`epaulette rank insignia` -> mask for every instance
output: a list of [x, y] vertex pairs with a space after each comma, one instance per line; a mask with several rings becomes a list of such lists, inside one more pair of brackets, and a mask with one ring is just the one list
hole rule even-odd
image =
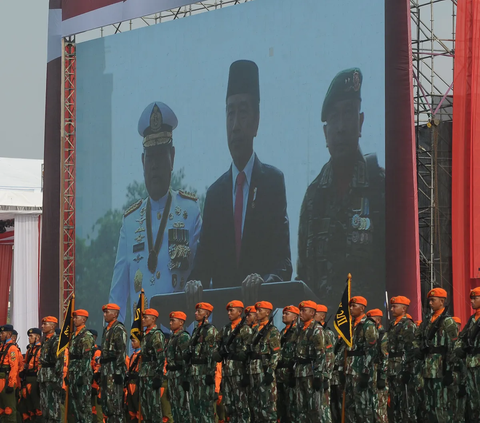
[[189, 199], [197, 202], [198, 198], [194, 193], [186, 192], [188, 191], [179, 190], [179, 195], [183, 198]]
[[138, 209], [141, 205], [143, 201], [142, 198], [135, 203], [133, 204], [125, 211], [124, 216], [125, 217], [126, 217], [133, 212]]

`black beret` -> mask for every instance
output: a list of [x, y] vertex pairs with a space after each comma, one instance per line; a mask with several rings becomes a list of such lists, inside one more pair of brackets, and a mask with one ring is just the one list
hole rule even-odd
[[38, 334], [36, 335], [41, 335], [42, 333], [40, 329], [38, 328], [31, 328], [27, 331], [27, 335]]
[[258, 67], [255, 62], [247, 60], [239, 60], [232, 63], [230, 67], [227, 91], [227, 100], [230, 95], [241, 94], [251, 94], [256, 101], [260, 102], [259, 83], [259, 74]]
[[18, 336], [18, 332], [14, 329], [12, 331], [12, 335], [14, 335]]
[[5, 324], [0, 327], [0, 332], [13, 332], [14, 328], [13, 330], [13, 325], [9, 324]]
[[98, 332], [94, 329], [88, 329], [89, 332], [94, 336], [98, 336]]

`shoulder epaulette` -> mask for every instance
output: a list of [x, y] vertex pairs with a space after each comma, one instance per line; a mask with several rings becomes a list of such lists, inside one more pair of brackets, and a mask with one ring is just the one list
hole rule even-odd
[[198, 199], [198, 197], [193, 193], [181, 190], [178, 191], [178, 192], [181, 197], [184, 198], [189, 199], [195, 201], [199, 200]]
[[138, 209], [141, 205], [143, 201], [141, 198], [140, 200], [139, 200], [130, 206], [128, 208], [125, 212], [124, 215], [124, 217], [126, 217], [133, 212]]

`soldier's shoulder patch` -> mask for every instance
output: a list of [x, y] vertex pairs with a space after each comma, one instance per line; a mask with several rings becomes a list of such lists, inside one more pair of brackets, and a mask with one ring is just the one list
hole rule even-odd
[[16, 359], [16, 353], [13, 351], [11, 351], [10, 354], [10, 359], [13, 361], [17, 360]]
[[138, 209], [141, 205], [143, 201], [142, 199], [141, 199], [136, 202], [128, 207], [124, 214], [124, 217], [126, 217]]
[[181, 197], [187, 199], [189, 199], [194, 201], [198, 201], [198, 197], [193, 193], [181, 190], [178, 191], [178, 192]]

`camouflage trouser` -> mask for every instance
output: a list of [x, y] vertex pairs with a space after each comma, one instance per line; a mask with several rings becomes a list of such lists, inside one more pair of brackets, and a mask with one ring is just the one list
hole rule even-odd
[[277, 388], [275, 379], [269, 386], [265, 385], [264, 380], [264, 372], [256, 374], [251, 374], [250, 377], [249, 402], [249, 406], [251, 414], [251, 420], [256, 423], [277, 423], [277, 410], [276, 406], [277, 396]]
[[342, 418], [343, 396], [343, 387], [340, 385], [330, 385], [330, 406], [332, 421], [333, 423], [341, 422]]
[[20, 390], [21, 398], [22, 419], [25, 420], [29, 419], [32, 423], [42, 419], [42, 413], [40, 405], [40, 395], [39, 386], [36, 376], [26, 376], [24, 387]]
[[153, 381], [153, 377], [139, 377], [140, 384], [139, 385], [141, 409], [141, 412], [145, 423], [157, 423], [162, 421], [161, 394], [161, 389], [154, 390], [152, 386]]
[[15, 392], [15, 388], [11, 393], [7, 393], [6, 390], [8, 387], [8, 378], [6, 378], [5, 373], [1, 373], [0, 377], [2, 384], [4, 384], [3, 388], [0, 392], [0, 422], [11, 423], [16, 423], [17, 419], [17, 401]]
[[480, 366], [475, 368], [467, 368], [467, 384], [466, 388], [467, 392], [466, 403], [466, 414], [468, 422], [480, 422]]
[[447, 395], [450, 401], [452, 410], [453, 418], [454, 423], [465, 423], [465, 414], [466, 396], [459, 397], [459, 381], [457, 377], [459, 375], [454, 373], [454, 383], [447, 388]]
[[287, 383], [279, 382], [277, 378], [277, 413], [280, 423], [291, 423], [299, 421], [296, 415], [295, 398], [295, 388], [290, 387]]
[[62, 393], [60, 388], [57, 383], [51, 382], [39, 382], [40, 390], [40, 405], [44, 423], [59, 422], [61, 417], [61, 412], [60, 408]]
[[215, 419], [214, 412], [214, 407], [215, 385], [205, 385], [205, 376], [195, 376], [191, 379], [189, 395], [190, 394], [189, 400], [191, 416], [195, 416], [195, 422], [202, 423], [214, 423]]
[[133, 380], [131, 379], [126, 388], [126, 397], [125, 402], [126, 414], [126, 418], [127, 422], [132, 423], [139, 422], [140, 420], [139, 399], [138, 378]]
[[365, 389], [361, 389], [359, 386], [359, 375], [346, 374], [345, 399], [345, 422], [352, 423], [356, 423], [360, 422], [365, 423], [374, 423], [373, 400], [373, 391], [372, 382], [370, 379], [369, 386]]
[[91, 391], [91, 383], [84, 383], [84, 377], [82, 376], [71, 374], [70, 377], [70, 383], [68, 387], [69, 391], [69, 398], [71, 399], [72, 413], [77, 423], [92, 423]]
[[103, 413], [108, 419], [108, 423], [116, 423], [123, 422], [124, 418], [123, 405], [123, 384], [115, 384], [113, 378], [113, 374], [105, 375], [102, 374], [101, 381], [101, 400]]
[[332, 421], [331, 411], [330, 406], [330, 386], [327, 390], [323, 390], [323, 388], [320, 392], [320, 399], [321, 419], [321, 423], [331, 423]]
[[390, 400], [389, 417], [390, 415], [390, 423], [413, 423], [417, 421], [416, 412], [417, 399], [415, 394], [417, 388], [414, 383], [410, 382], [407, 386], [401, 383], [400, 376], [388, 377], [388, 385]]
[[184, 390], [182, 386], [183, 377], [168, 377], [168, 389], [170, 398], [170, 402], [172, 409], [173, 418], [174, 422], [188, 422], [191, 420], [187, 394]]
[[307, 376], [305, 377], [296, 377], [295, 397], [296, 405], [298, 412], [298, 422], [313, 423], [321, 423], [321, 411], [320, 406], [321, 401], [319, 397], [320, 396], [320, 392], [315, 391], [313, 387], [313, 376]]
[[388, 423], [388, 400], [389, 390], [388, 388], [382, 389], [374, 388], [374, 399], [375, 421], [377, 423]]
[[442, 378], [425, 378], [424, 381], [425, 403], [426, 411], [426, 420], [430, 423], [441, 423], [452, 422], [453, 416], [453, 412], [449, 405], [448, 389], [442, 385]]
[[230, 423], [250, 423], [250, 414], [248, 401], [247, 388], [241, 386], [241, 382], [243, 378], [243, 375], [236, 375], [234, 376], [223, 376], [222, 381], [221, 390], [223, 394], [223, 399], [225, 406], [225, 410], [227, 418]]

